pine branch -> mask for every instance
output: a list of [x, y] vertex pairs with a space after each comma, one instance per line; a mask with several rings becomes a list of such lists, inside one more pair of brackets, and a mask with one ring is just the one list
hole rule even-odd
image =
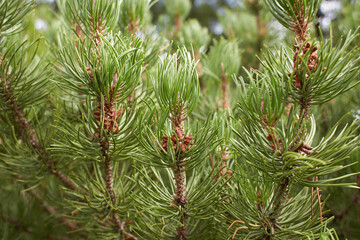
[[[46, 201], [42, 199], [40, 195], [33, 189], [30, 189], [30, 193], [40, 202], [41, 202], [43, 207], [47, 210], [46, 211], [52, 215], [55, 215], [57, 212], [55, 208], [47, 203]], [[78, 229], [78, 228], [75, 222], [69, 222], [69, 221], [66, 217], [62, 216], [61, 215], [60, 219], [64, 224], [72, 230], [74, 230]]]
[[185, 168], [189, 167], [189, 161], [194, 160], [186, 156], [188, 152], [192, 150], [193, 140], [192, 134], [186, 136], [184, 127], [184, 123], [188, 116], [194, 108], [199, 94], [199, 86], [194, 59], [191, 56], [185, 49], [179, 49], [177, 53], [165, 59], [163, 64], [159, 65], [157, 79], [153, 81], [156, 96], [162, 111], [171, 122], [173, 135], [169, 138], [168, 136], [162, 136], [162, 142], [160, 150], [165, 154], [169, 154], [170, 160], [175, 182], [175, 193], [171, 204], [179, 209], [179, 221], [181, 226], [177, 227], [175, 239], [183, 240], [188, 238], [187, 220], [188, 216], [186, 206], [188, 202], [186, 177]]
[[[124, 113], [124, 109], [116, 108], [117, 101], [119, 96], [114, 93], [116, 86], [117, 74], [115, 72], [114, 81], [109, 89], [108, 88], [109, 99], [104, 99], [103, 106], [99, 104], [97, 106], [98, 110], [94, 113], [95, 119], [100, 126], [99, 131], [95, 133], [95, 137], [100, 138], [99, 143], [101, 148], [101, 152], [104, 160], [105, 178], [105, 182], [106, 188], [110, 196], [111, 203], [115, 205], [115, 195], [113, 185], [113, 178], [112, 163], [111, 158], [109, 154], [111, 143], [108, 136], [115, 133], [119, 132], [118, 120], [120, 116]], [[115, 211], [114, 211], [112, 216], [112, 220], [119, 231], [129, 238], [136, 240], [137, 238], [130, 233], [125, 230], [125, 223], [121, 221]], [[89, 82], [93, 83], [93, 78], [94, 74], [90, 67], [86, 67], [87, 70], [91, 78]], [[107, 135], [100, 136], [103, 129]], [[96, 46], [99, 47], [100, 45], [100, 41]], [[101, 96], [98, 96], [98, 99], [101, 99]], [[102, 112], [104, 113], [102, 117]], [[102, 121], [103, 125], [101, 126]], [[133, 94], [133, 92], [129, 95]]]
[[15, 122], [19, 125], [20, 133], [22, 139], [24, 143], [27, 143], [29, 138], [31, 146], [34, 148], [39, 155], [44, 161], [49, 171], [53, 174], [68, 188], [73, 190], [77, 190], [77, 186], [66, 176], [59, 170], [56, 169], [55, 164], [51, 160], [47, 154], [45, 149], [39, 142], [34, 130], [27, 120], [25, 116], [22, 108], [17, 102], [15, 97], [11, 93], [5, 86], [5, 90], [4, 101], [9, 102], [10, 107], [15, 118]]
[[175, 31], [173, 33], [173, 38], [177, 39], [181, 29], [184, 21], [190, 12], [191, 8], [191, 4], [190, 0], [174, 0], [172, 1], [165, 1], [165, 5], [166, 11], [170, 16], [173, 22]]
[[[295, 13], [296, 19], [292, 24], [293, 24], [292, 28], [296, 35], [296, 38], [300, 41], [296, 47], [296, 51], [294, 55], [293, 61], [294, 65], [294, 70], [296, 81], [299, 85], [299, 88], [302, 88], [305, 81], [305, 79], [300, 79], [300, 74], [298, 72], [299, 65], [301, 64], [301, 60], [299, 58], [299, 53], [302, 53], [304, 56], [310, 49], [311, 45], [307, 44], [303, 44], [310, 38], [309, 29], [309, 25], [312, 22], [309, 22], [309, 18], [304, 11], [304, 6], [300, 6], [300, 12], [296, 5], [300, 2], [298, 1], [295, 3], [294, 1], [293, 9]], [[299, 140], [306, 134], [306, 128], [307, 127], [303, 128], [303, 122], [308, 120], [309, 116], [308, 113], [311, 101], [311, 99], [304, 96], [300, 94], [300, 118], [296, 132], [294, 137], [296, 138], [293, 145], [287, 150], [290, 151], [297, 145]], [[288, 191], [288, 187], [290, 180], [287, 176], [280, 185], [279, 189], [274, 202], [275, 204], [274, 211], [276, 214], [281, 205], [282, 200], [287, 197]], [[311, 71], [316, 66], [313, 65], [311, 69], [309, 65], [313, 62], [317, 62], [318, 60], [316, 55], [317, 47], [314, 47], [311, 51], [315, 58], [309, 58], [308, 66]], [[302, 74], [302, 76], [306, 76], [306, 74]], [[306, 85], [305, 89], [309, 87]], [[307, 70], [302, 69], [303, 71]]]
[[107, 152], [108, 150], [109, 142], [105, 141], [101, 141], [100, 143], [102, 151], [102, 154], [105, 160], [104, 165], [105, 163], [105, 181], [107, 190], [109, 193], [112, 204], [113, 203], [115, 202], [115, 199], [113, 187], [113, 177], [111, 163], [112, 165], [111, 160]]
[[[122, 221], [118, 215], [117, 189], [114, 189], [114, 181], [113, 162], [124, 150], [133, 146], [131, 125], [136, 114], [127, 113], [120, 105], [126, 99], [132, 100], [132, 95], [142, 72], [143, 58], [140, 39], [111, 34], [111, 28], [114, 28], [120, 11], [119, 2], [106, 0], [89, 2], [75, 1], [66, 4], [63, 11], [69, 10], [86, 37], [74, 47], [72, 41], [68, 42], [70, 48], [60, 50], [60, 59], [64, 62], [59, 70], [63, 73], [61, 84], [66, 88], [75, 89], [74, 96], [87, 99], [81, 107], [84, 115], [92, 116], [86, 119], [85, 133], [83, 137], [87, 138], [90, 149], [96, 144], [101, 160], [101, 165], [95, 164], [98, 168], [96, 183], [100, 186], [105, 199], [110, 199], [109, 206], [99, 206], [100, 211], [109, 211], [111, 221], [115, 226], [109, 229], [113, 232], [116, 227], [116, 233], [131, 239], [138, 239], [125, 229], [126, 223]], [[70, 148], [75, 156], [82, 155]], [[71, 128], [68, 134], [72, 134], [77, 131]], [[76, 7], [70, 10], [65, 8], [69, 6]], [[132, 0], [125, 3], [132, 5]], [[82, 74], [77, 74], [81, 68]], [[87, 132], [89, 126], [92, 131]], [[95, 197], [94, 201], [100, 200]], [[102, 167], [104, 172], [100, 173]], [[87, 161], [86, 157], [82, 158]]]
[[[298, 93], [300, 96], [299, 102], [300, 108], [300, 115], [294, 137], [294, 142], [287, 150], [287, 152], [295, 151], [299, 153], [302, 152], [308, 155], [311, 154], [312, 147], [302, 142], [298, 148], [294, 150], [294, 147], [299, 145], [299, 141], [304, 138], [307, 132], [306, 125], [304, 129], [303, 124], [307, 122], [309, 118], [309, 114], [308, 114], [311, 103], [311, 99], [308, 93], [310, 83], [307, 81], [311, 71], [315, 71], [318, 65], [319, 61], [317, 54], [317, 46], [311, 48], [311, 44], [307, 42], [310, 38], [309, 27], [311, 24], [311, 17], [305, 9], [306, 5], [301, 5], [305, 3], [296, 0], [291, 4], [287, 2], [289, 9], [294, 12], [293, 18], [291, 20], [290, 29], [295, 33], [295, 37], [298, 43], [296, 46], [293, 59], [293, 72], [288, 76], [295, 75], [295, 85], [298, 89]], [[274, 199], [269, 221], [271, 226], [267, 226], [267, 231], [270, 235], [271, 231], [270, 227], [276, 231], [279, 230], [277, 216], [281, 215], [281, 208], [283, 203], [288, 197], [291, 178], [288, 176], [282, 179], [278, 186], [276, 195]], [[275, 149], [277, 144], [279, 147], [281, 156], [283, 153], [283, 149], [282, 142], [277, 140], [277, 138], [272, 130], [273, 126], [269, 126], [268, 121], [274, 119], [266, 119], [264, 112], [264, 103], [262, 100], [261, 105], [261, 110], [263, 115], [263, 121], [269, 133], [268, 140], [273, 143]], [[303, 67], [302, 62], [305, 55], [310, 53], [310, 56], [307, 61], [306, 66], [308, 68]], [[318, 197], [320, 198], [319, 189], [317, 188]], [[320, 217], [322, 222], [321, 208], [320, 206]], [[276, 124], [277, 120], [275, 120], [274, 127]], [[319, 199], [319, 207], [321, 203]]]
[[[222, 108], [227, 114], [229, 111], [229, 85], [227, 82], [228, 76], [224, 68], [224, 64], [225, 63], [221, 62], [221, 73], [220, 80], [221, 78], [222, 98]], [[229, 157], [229, 151], [226, 147], [222, 147], [220, 150], [220, 157], [221, 157], [220, 161], [222, 161], [220, 165], [220, 168], [222, 168], [220, 175], [222, 176], [231, 172], [226, 170], [227, 163], [226, 163]], [[216, 181], [218, 178], [219, 177], [216, 177]]]
[[120, 15], [120, 21], [121, 27], [122, 27], [127, 30], [127, 32], [133, 36], [135, 38], [138, 30], [142, 30], [141, 27], [146, 24], [148, 24], [148, 20], [147, 15], [149, 14], [151, 6], [152, 6], [151, 0], [140, 0], [136, 1], [130, 0], [124, 0], [121, 2]]

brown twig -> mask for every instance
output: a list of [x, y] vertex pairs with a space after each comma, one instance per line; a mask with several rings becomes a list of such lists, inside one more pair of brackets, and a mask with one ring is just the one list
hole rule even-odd
[[137, 30], [138, 32], [139, 27], [138, 20], [135, 20], [134, 22], [129, 19], [128, 24], [128, 30], [131, 34], [132, 32], [133, 37], [137, 36], [136, 35]]
[[284, 178], [282, 183], [280, 185], [278, 189], [277, 193], [275, 197], [274, 204], [273, 212], [277, 215], [280, 213], [279, 210], [282, 204], [282, 201], [285, 199], [288, 192], [288, 186], [290, 182], [290, 178], [286, 177], [287, 178]]
[[[110, 198], [112, 204], [115, 204], [116, 198], [115, 200], [115, 195], [113, 185], [113, 174], [111, 165], [112, 163], [111, 159], [108, 153], [109, 147], [110, 144], [108, 140], [103, 139], [100, 142], [102, 153], [103, 156], [105, 160], [104, 164], [105, 168], [105, 180], [106, 188], [109, 194]], [[112, 215], [112, 220], [118, 230], [130, 239], [132, 239], [136, 240], [137, 238], [133, 235], [125, 230], [125, 223], [121, 221], [115, 211], [114, 211]]]
[[179, 240], [183, 240], [187, 239], [187, 226], [186, 222], [188, 215], [184, 212], [183, 211], [184, 209], [188, 199], [187, 198], [186, 185], [185, 180], [186, 176], [184, 170], [183, 162], [182, 161], [178, 161], [176, 165], [176, 169], [174, 171], [175, 175], [176, 189], [176, 194], [174, 195], [174, 199], [172, 203], [181, 208], [180, 218], [180, 222], [182, 225], [175, 230], [177, 230], [177, 234], [175, 238], [175, 239]]

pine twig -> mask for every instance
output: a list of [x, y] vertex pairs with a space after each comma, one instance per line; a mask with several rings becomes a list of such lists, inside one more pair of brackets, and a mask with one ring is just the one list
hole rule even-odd
[[[309, 38], [308, 29], [309, 31], [309, 24], [304, 15], [303, 9], [300, 13], [296, 11], [295, 12], [297, 16], [298, 20], [296, 23], [293, 23], [293, 30], [296, 35], [296, 37], [299, 41], [299, 45], [297, 46], [297, 50], [294, 55], [294, 67], [293, 72], [294, 70], [296, 80], [296, 84], [300, 84], [299, 88], [302, 83], [299, 77], [296, 73], [299, 64], [298, 62], [297, 55], [302, 51], [301, 47], [305, 41]], [[280, 212], [280, 208], [282, 204], [283, 199], [287, 197], [288, 193], [288, 190], [291, 178], [287, 177], [283, 179], [283, 182], [279, 186], [278, 191], [275, 197], [274, 203], [275, 205], [273, 209], [274, 218], [271, 221], [272, 227], [277, 230], [277, 221], [276, 217]], [[310, 99], [305, 100], [302, 96], [300, 107], [300, 117], [298, 127], [294, 136], [295, 140], [292, 146], [287, 150], [290, 151], [298, 144], [304, 134], [306, 134], [306, 128], [304, 131], [302, 128], [303, 122], [308, 119], [308, 112], [310, 104]]]
[[11, 109], [15, 117], [15, 122], [19, 125], [20, 129], [20, 134], [22, 139], [24, 143], [30, 142], [31, 145], [36, 151], [39, 155], [44, 161], [49, 171], [53, 174], [68, 188], [73, 190], [77, 190], [77, 186], [66, 176], [59, 170], [55, 169], [55, 163], [51, 161], [47, 154], [45, 149], [40, 143], [36, 135], [34, 130], [30, 124], [27, 120], [25, 116], [22, 108], [17, 102], [15, 97], [11, 95], [11, 94], [8, 90], [5, 95], [5, 102], [10, 102]]
[[[114, 133], [116, 133], [119, 129], [117, 120], [119, 119], [120, 115], [124, 113], [125, 109], [116, 108], [117, 96], [114, 92], [115, 88], [114, 82], [109, 89], [109, 100], [105, 99], [104, 105], [102, 107], [99, 103], [97, 106], [98, 110], [94, 112], [95, 119], [99, 125], [102, 121], [102, 116], [104, 121], [102, 126], [99, 127], [99, 132], [95, 133], [95, 137], [98, 138], [100, 137], [100, 128], [102, 128], [106, 131], [107, 135]], [[108, 152], [110, 147], [110, 143], [109, 139], [105, 136], [101, 136], [99, 143], [101, 148], [102, 155], [104, 159], [105, 177], [105, 182], [106, 188], [110, 196], [111, 203], [115, 205], [115, 195], [113, 187], [113, 181], [112, 162]], [[135, 236], [125, 230], [125, 225], [116, 214], [114, 211], [112, 215], [112, 220], [118, 230], [128, 238], [130, 239], [137, 240]], [[93, 83], [93, 71], [89, 65], [86, 69], [90, 77], [90, 83]], [[102, 30], [101, 20], [99, 17], [98, 23], [95, 27], [99, 30]], [[95, 42], [96, 42], [98, 38], [96, 34], [92, 36]], [[96, 47], [100, 47], [100, 37], [97, 45], [96, 43]], [[132, 98], [132, 94], [129, 99], [129, 104], [131, 104]], [[117, 78], [117, 72], [114, 77], [115, 82]], [[104, 110], [104, 116], [101, 115]]]
[[[220, 78], [221, 78], [222, 98], [222, 109], [225, 111], [227, 111], [229, 106], [229, 95], [228, 90], [229, 92], [229, 86], [227, 83], [227, 73], [225, 73], [225, 68], [224, 63], [221, 63], [221, 68], [222, 72]], [[220, 151], [221, 160], [219, 161], [222, 161], [220, 167], [224, 169], [220, 172], [220, 175], [224, 175], [228, 173], [228, 172], [226, 169], [226, 163], [229, 157], [229, 152], [227, 148], [226, 147], [222, 147]], [[230, 172], [229, 170], [229, 174], [231, 174]]]
[[[105, 113], [104, 120], [104, 125], [102, 126], [107, 132], [107, 134], [115, 133], [119, 130], [117, 121], [118, 117], [123, 113], [121, 109], [117, 109], [114, 107], [116, 103], [116, 96], [113, 95], [114, 90], [114, 86], [113, 84], [109, 90], [110, 97], [110, 101], [106, 100], [104, 104], [104, 109]], [[104, 160], [105, 176], [105, 180], [106, 188], [110, 196], [111, 203], [115, 205], [115, 195], [113, 187], [113, 179], [112, 162], [108, 152], [110, 147], [110, 143], [107, 137], [103, 136], [99, 143], [101, 147], [101, 151], [105, 161]], [[116, 212], [113, 212], [112, 219], [113, 223], [115, 224], [117, 229], [126, 236], [131, 239], [138, 239], [130, 233], [125, 230], [125, 223], [121, 221], [119, 217], [116, 214]], [[101, 107], [102, 106], [98, 105], [98, 112], [95, 112], [96, 120], [99, 124], [101, 121]]]
[[[181, 209], [180, 216], [180, 222], [182, 225], [175, 230], [177, 230], [177, 234], [175, 238], [177, 240], [183, 240], [187, 239], [187, 226], [186, 222], [188, 217], [185, 211], [183, 211], [187, 202], [186, 181], [185, 167], [185, 163], [184, 159], [180, 156], [177, 160], [176, 165], [173, 170], [175, 177], [174, 176], [176, 188], [174, 198], [172, 204], [176, 205]], [[173, 122], [173, 128], [177, 138], [177, 142], [173, 141], [174, 148], [177, 149], [178, 144], [180, 148], [179, 154], [183, 153], [190, 147], [191, 143], [192, 135], [185, 137], [184, 125], [183, 124], [185, 120], [185, 116], [182, 112], [182, 110], [180, 107], [180, 112], [170, 120]]]
[[[175, 173], [176, 191], [176, 196], [175, 194], [174, 199], [173, 203], [174, 203], [183, 210], [187, 202], [186, 191], [186, 187], [185, 180], [186, 176], [184, 170], [184, 166], [182, 166], [182, 161], [178, 161], [176, 165]], [[182, 225], [175, 230], [177, 230], [177, 234], [175, 238], [175, 239], [179, 240], [183, 240], [187, 239], [187, 227], [186, 222], [187, 218], [187, 214], [181, 211], [180, 216], [180, 221]]]
[[[115, 202], [115, 196], [113, 186], [113, 176], [111, 164], [112, 163], [110, 158], [107, 152], [109, 146], [109, 142], [105, 140], [103, 140], [100, 142], [102, 150], [102, 153], [105, 159], [105, 180], [106, 188], [110, 196], [111, 203], [114, 204]], [[125, 223], [121, 221], [116, 212], [113, 212], [112, 219], [118, 230], [130, 239], [137, 240], [137, 238], [133, 235], [125, 230]]]

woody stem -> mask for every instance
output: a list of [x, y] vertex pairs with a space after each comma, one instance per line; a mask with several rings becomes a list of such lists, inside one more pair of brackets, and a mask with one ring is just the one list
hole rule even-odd
[[[177, 234], [175, 239], [179, 240], [183, 240], [187, 239], [187, 224], [186, 226], [187, 215], [185, 211], [185, 206], [187, 202], [186, 182], [185, 165], [184, 167], [185, 161], [180, 155], [176, 161], [176, 165], [173, 170], [175, 177], [174, 176], [176, 188], [173, 203], [180, 208], [180, 215], [179, 215], [181, 226], [177, 228]], [[178, 114], [174, 120], [173, 118], [173, 124], [174, 124], [173, 128], [177, 136], [180, 145], [184, 144], [183, 142], [185, 137], [184, 126], [183, 124], [184, 120], [181, 114]]]
[[179, 240], [185, 240], [187, 237], [187, 228], [186, 224], [187, 216], [186, 212], [184, 211], [187, 200], [186, 185], [185, 180], [186, 176], [184, 170], [184, 166], [182, 166], [182, 162], [183, 161], [179, 160], [176, 165], [176, 168], [174, 172], [175, 173], [176, 191], [176, 196], [175, 194], [174, 199], [175, 201], [177, 206], [180, 207], [180, 223], [183, 225], [176, 229], [177, 231], [176, 239]]

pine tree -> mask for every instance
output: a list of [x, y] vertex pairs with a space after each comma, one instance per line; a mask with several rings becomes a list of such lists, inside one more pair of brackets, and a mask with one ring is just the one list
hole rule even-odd
[[[25, 19], [36, 6], [34, 2], [22, 0], [0, 1], [0, 177], [3, 182], [1, 189], [1, 230], [3, 239], [95, 239], [337, 239], [337, 233], [329, 226], [334, 217], [326, 215], [325, 199], [320, 188], [341, 187], [359, 188], [350, 178], [359, 173], [348, 170], [357, 162], [349, 162], [348, 157], [359, 145], [359, 121], [349, 121], [347, 114], [328, 129], [316, 130], [318, 108], [357, 85], [360, 66], [356, 44], [357, 34], [350, 32], [335, 44], [333, 39], [313, 38], [311, 31], [321, 0], [245, 0], [246, 8], [252, 11], [251, 23], [255, 23], [254, 39], [238, 36], [244, 29], [233, 24], [236, 17], [230, 10], [222, 20], [227, 35], [211, 42], [210, 32], [196, 20], [187, 18], [191, 9], [191, 1], [165, 1], [166, 14], [157, 30], [152, 26], [150, 8], [158, 2], [147, 0], [89, 0], [57, 0], [61, 25], [56, 34], [56, 42], [48, 43], [52, 50], [40, 51], [44, 39], [29, 40], [22, 31]], [[267, 24], [270, 14], [293, 36], [293, 44], [263, 45], [268, 37]], [[269, 15], [264, 20], [260, 14], [266, 11]], [[256, 63], [255, 54], [261, 54]], [[241, 70], [242, 61], [247, 67]]]

